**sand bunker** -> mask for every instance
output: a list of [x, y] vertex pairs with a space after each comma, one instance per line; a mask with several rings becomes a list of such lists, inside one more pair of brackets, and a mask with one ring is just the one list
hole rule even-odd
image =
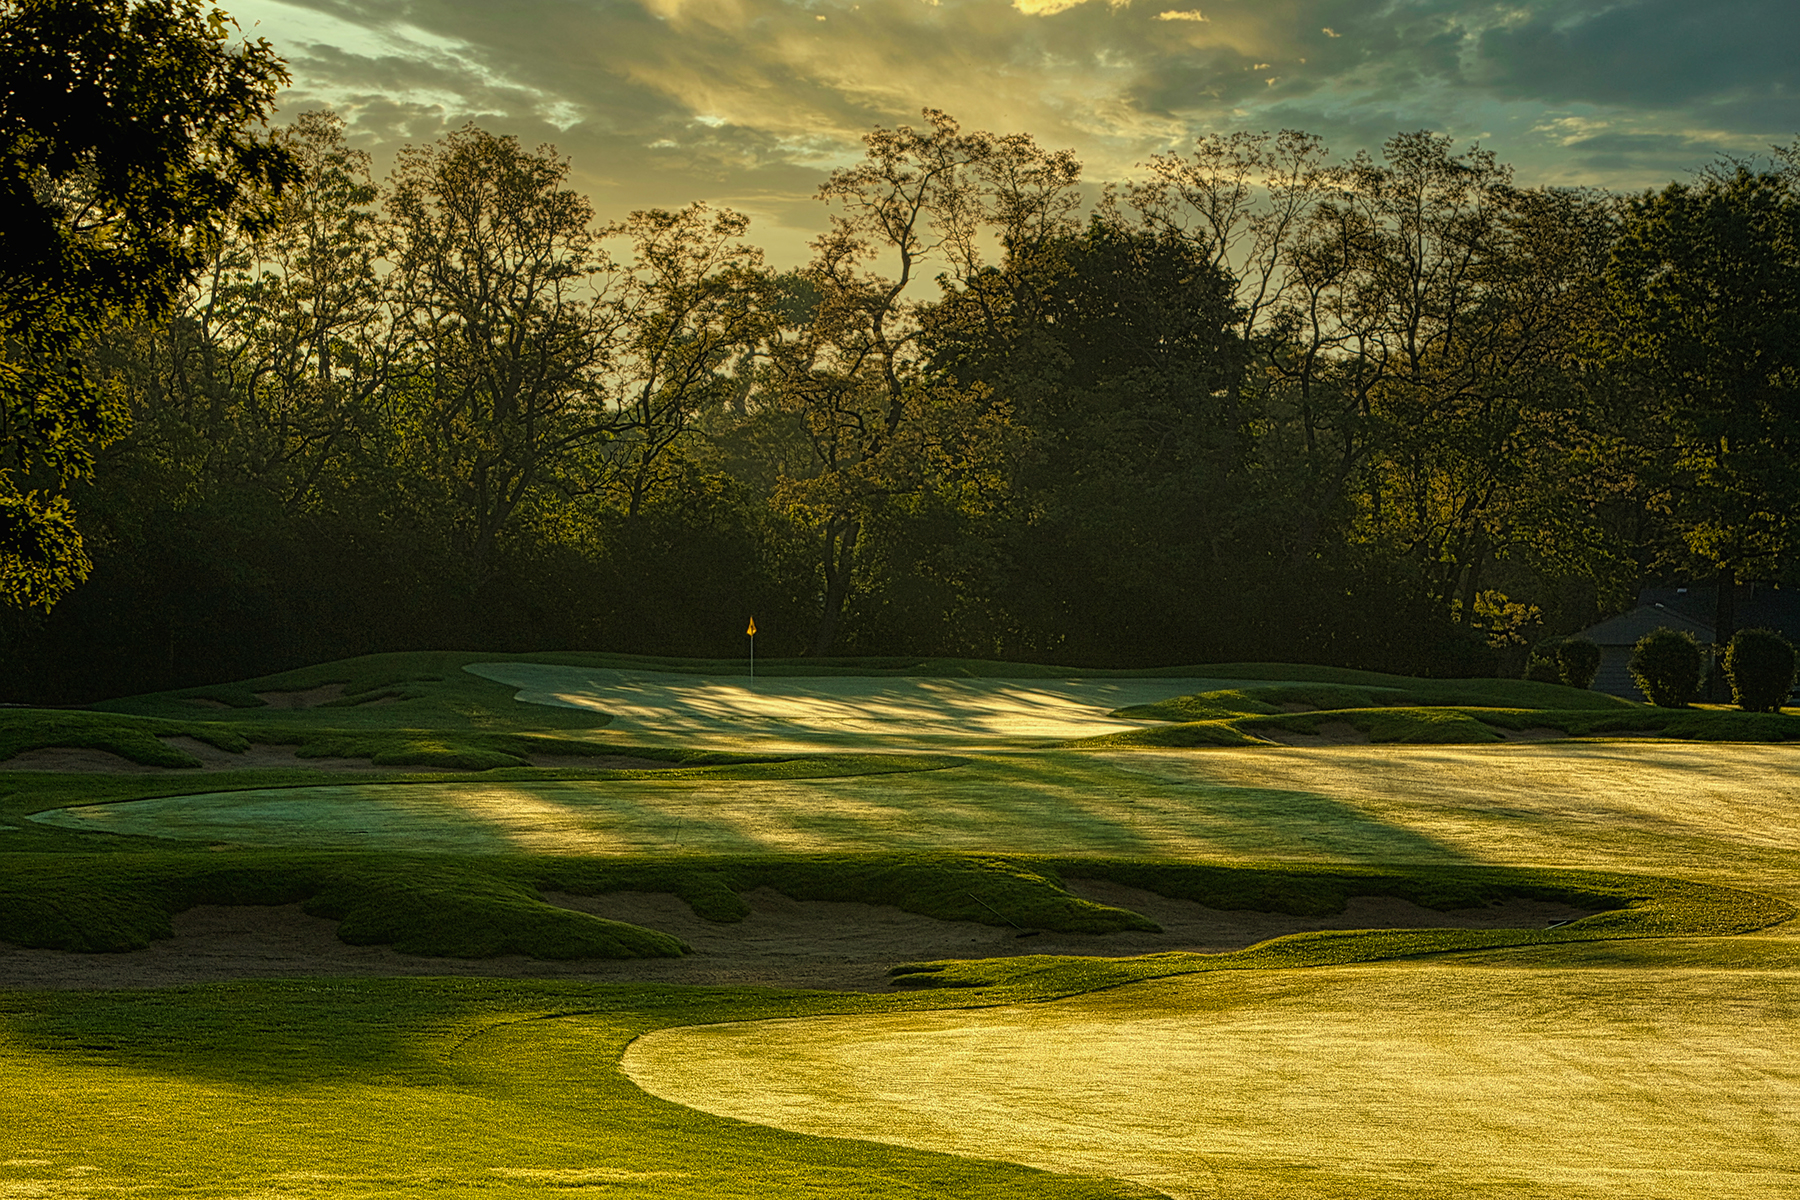
[[1319, 929], [1443, 927], [1534, 927], [1586, 915], [1586, 910], [1517, 899], [1484, 909], [1439, 913], [1391, 898], [1357, 897], [1336, 917], [1304, 918], [1272, 913], [1224, 912], [1103, 881], [1069, 881], [1070, 890], [1089, 899], [1130, 908], [1164, 925], [1163, 934], [1132, 932], [1103, 935], [1044, 933], [1021, 938], [1017, 929], [937, 920], [888, 906], [795, 900], [766, 888], [744, 895], [752, 913], [741, 923], [723, 924], [702, 920], [673, 895], [628, 892], [589, 897], [549, 894], [551, 903], [672, 933], [693, 945], [695, 953], [680, 959], [546, 961], [513, 956], [473, 961], [401, 954], [388, 947], [350, 946], [336, 939], [337, 922], [309, 916], [298, 906], [199, 906], [174, 917], [175, 938], [125, 954], [83, 954], [0, 945], [0, 989], [90, 989], [159, 987], [251, 977], [342, 976], [468, 976], [784, 987], [891, 992], [886, 968], [907, 961], [1045, 954], [1124, 956], [1179, 950], [1217, 952], [1238, 949], [1281, 934]]

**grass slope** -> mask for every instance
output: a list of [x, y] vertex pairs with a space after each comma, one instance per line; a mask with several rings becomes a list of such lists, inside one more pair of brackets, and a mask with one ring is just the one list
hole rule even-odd
[[538, 732], [490, 732], [412, 728], [339, 728], [331, 724], [343, 711], [324, 706], [288, 724], [133, 716], [101, 712], [20, 709], [0, 710], [0, 762], [39, 748], [103, 749], [140, 765], [190, 770], [203, 766], [199, 758], [163, 739], [190, 737], [229, 753], [242, 754], [254, 744], [294, 747], [297, 758], [361, 758], [377, 766], [415, 766], [478, 771], [527, 765], [528, 757], [626, 756], [693, 766], [775, 761], [775, 756], [637, 745]]
[[[1352, 896], [1395, 896], [1438, 910], [1478, 907], [1515, 895], [1608, 910], [1556, 930], [1437, 930], [1309, 935], [1281, 939], [1241, 960], [1261, 964], [1359, 961], [1443, 949], [1581, 939], [1739, 934], [1792, 917], [1795, 909], [1774, 898], [1734, 889], [1604, 874], [1503, 868], [1226, 866], [1026, 856], [914, 854], [622, 858], [409, 856], [232, 850], [99, 855], [0, 855], [0, 939], [26, 946], [83, 951], [128, 951], [172, 935], [170, 917], [196, 904], [305, 904], [308, 913], [341, 921], [339, 937], [352, 944], [391, 944], [406, 953], [470, 958], [519, 953], [545, 959], [670, 957], [686, 951], [676, 938], [548, 905], [540, 892], [656, 891], [680, 895], [702, 918], [739, 921], [750, 911], [739, 894], [767, 886], [796, 899], [880, 903], [946, 920], [1082, 933], [1159, 929], [1140, 914], [1074, 897], [1062, 884], [1063, 875], [1095, 876], [1216, 907], [1317, 915], [1341, 912]], [[932, 967], [919, 982], [964, 985], [1015, 969], [1003, 963]], [[1121, 980], [1141, 977], [1127, 964]]]
[[[1247, 1097], [1231, 1082], [1244, 1070], [1288, 1071], [1284, 1021], [1306, 1035], [1308, 1087], [1284, 1075], [1279, 1095], [1352, 1095], [1423, 1068], [1386, 1059], [1411, 1047], [1422, 1021], [1452, 1019], [1435, 1044], [1459, 1058], [1431, 1119], [1520, 1076], [1495, 1070], [1523, 1044], [1503, 1039], [1523, 1019], [1616, 1047], [1620, 1033], [1595, 1019], [1619, 1006], [1619, 988], [1594, 975], [1584, 988], [1546, 989], [1542, 969], [1639, 970], [1669, 1022], [1691, 999], [1654, 971], [1739, 942], [1553, 943], [1452, 963], [1471, 973], [1473, 990], [1413, 966], [1293, 973], [1213, 955], [1202, 974], [1119, 987], [1169, 962], [1027, 959], [975, 990], [929, 990], [890, 996], [456, 980], [274, 980], [134, 994], [15, 993], [0, 995], [0, 1115], [10, 1135], [0, 1185], [27, 1195], [91, 1194], [124, 1186], [194, 1195], [529, 1197], [584, 1186], [615, 1196], [723, 1200], [802, 1195], [821, 1200], [931, 1196], [955, 1200], [1148, 1200], [1158, 1189], [1104, 1176], [1110, 1166], [1181, 1191], [1208, 1177], [1244, 1197], [1439, 1198], [1459, 1159], [1446, 1150], [1435, 1185], [1379, 1162], [1329, 1163], [1291, 1141], [1297, 1128], [1348, 1146], [1370, 1129], [1360, 1108], [1301, 1116]], [[925, 1083], [951, 1117], [921, 1140], [913, 1119], [873, 1125], [868, 1093], [837, 1097], [834, 1137], [783, 1131], [797, 1113], [716, 1117], [640, 1091], [614, 1064], [644, 1035], [680, 1028], [744, 1029], [757, 1049], [738, 1077], [767, 1096], [758, 1063], [797, 1077], [794, 1031], [813, 1049], [885, 1034], [884, 1021], [903, 1019], [910, 1034], [880, 1052], [891, 1094]], [[1083, 1052], [1128, 1071], [1134, 1110], [1156, 1123], [1132, 1139], [1129, 1169], [1081, 1116]], [[1165, 1157], [1168, 1139], [1202, 1116], [1212, 1131], [1208, 1170]], [[1568, 1096], [1593, 1055], [1574, 1044], [1536, 1082]], [[1075, 1130], [1096, 1166], [1038, 1153], [1047, 1128]], [[1559, 1107], [1556, 1135], [1593, 1159], [1592, 1120]], [[1317, 937], [1289, 945], [1283, 967], [1330, 962], [1341, 947]], [[1466, 1179], [1448, 1193], [1580, 1197], [1587, 1191], [1507, 1190], [1505, 1181]], [[984, 1073], [951, 1052], [969, 1022], [983, 1022]], [[1006, 1103], [982, 1103], [979, 1089], [1018, 1051]], [[1730, 1091], [1696, 1096], [1688, 1127], [1710, 1129]], [[1544, 1114], [1513, 1093], [1506, 1119], [1524, 1129]], [[685, 1050], [678, 1056], [696, 1070], [730, 1065], [731, 1057]], [[1367, 1114], [1390, 1144], [1402, 1127], [1392, 1109]], [[1459, 1030], [1494, 1042], [1484, 1054], [1445, 1040]], [[1193, 1013], [1205, 1034], [1170, 1041], [1170, 1029]], [[1521, 1016], [1517, 995], [1568, 1008]], [[1044, 1161], [1067, 1174], [993, 1161], [998, 1156]], [[1630, 1112], [1609, 1106], [1593, 1112], [1601, 1126]], [[1767, 971], [1777, 960], [1740, 952], [1737, 959]], [[955, 1154], [884, 1143], [893, 1139], [939, 1145]], [[721, 1078], [693, 1103], [717, 1106]], [[1522, 968], [1541, 972], [1509, 987], [1499, 981]], [[720, 1023], [807, 1017], [770, 1027]], [[1240, 1149], [1220, 1156], [1218, 1138], [1228, 1131]], [[1213, 1054], [1209, 1066], [1189, 1061], [1202, 1046]], [[1713, 1071], [1726, 1056], [1699, 1047]], [[1181, 1090], [1162, 1104], [1161, 1080]], [[980, 1127], [986, 1142], [954, 1135]], [[1185, 882], [1217, 889], [1217, 876]]]
[[[1800, 859], [1781, 749], [1651, 745], [1334, 751], [930, 756], [683, 757], [675, 771], [626, 773], [497, 766], [476, 776], [371, 772], [356, 783], [430, 799], [490, 784], [496, 802], [528, 806], [543, 781], [593, 782], [627, 812], [685, 796], [731, 822], [789, 820], [855, 847], [832, 853], [534, 855], [173, 848], [168, 840], [65, 830], [22, 820], [49, 807], [283, 788], [305, 805], [321, 775], [296, 768], [180, 776], [0, 775], [0, 891], [0, 938], [121, 950], [166, 935], [169, 915], [203, 902], [301, 903], [342, 921], [342, 937], [434, 954], [671, 954], [673, 938], [544, 905], [543, 891], [671, 890], [714, 921], [742, 915], [741, 891], [770, 886], [797, 898], [889, 902], [930, 915], [1058, 929], [1142, 927], [1140, 915], [1071, 897], [1060, 881], [1075, 872], [1217, 906], [1331, 913], [1353, 895], [1393, 895], [1444, 908], [1522, 894], [1607, 908], [1558, 930], [1390, 930], [1291, 935], [1233, 954], [903, 963], [896, 996], [452, 980], [296, 980], [118, 994], [0, 993], [0, 1194], [79, 1195], [126, 1189], [200, 1196], [538, 1196], [580, 1186], [622, 1196], [717, 1200], [772, 1196], [1119, 1200], [1211, 1188], [1250, 1200], [1423, 1200], [1470, 1194], [1572, 1200], [1616, 1194], [1786, 1196], [1711, 1154], [1706, 1138], [1740, 1138], [1752, 1168], [1799, 1137], [1781, 1055], [1800, 1019], [1781, 972], [1800, 972], [1800, 942], [1786, 934]], [[460, 666], [508, 655], [376, 655], [213, 691], [131, 699], [85, 713], [0, 712], [0, 752], [53, 726], [60, 743], [157, 756], [179, 735], [222, 747], [283, 736], [318, 753], [542, 754], [541, 739], [621, 753], [599, 714], [527, 706]], [[1146, 736], [1255, 740], [1256, 722], [1366, 721], [1372, 737], [1536, 727], [1708, 739], [1739, 713], [1668, 713], [1534, 684], [1422, 680], [1267, 663], [1165, 670], [1248, 684], [1160, 705]], [[845, 1139], [914, 1135], [869, 1106], [870, 1086], [825, 1093], [840, 1125], [826, 1138], [706, 1114], [644, 1094], [618, 1071], [626, 1047], [646, 1033], [769, 1018], [845, 1020], [849, 1046], [889, 1037], [872, 1056], [885, 1095], [918, 1087], [952, 1105], [923, 1149]], [[758, 664], [759, 673], [1051, 677], [1124, 675], [936, 659]], [[986, 1012], [1005, 1102], [959, 1087], [980, 1073], [902, 1020], [964, 1038]], [[521, 660], [723, 675], [737, 664], [537, 654]], [[254, 693], [304, 690], [341, 683], [344, 702], [311, 711], [265, 706]], [[1667, 1146], [1719, 1169], [1688, 1179], [1630, 1173]], [[1491, 1156], [1482, 1137], [1541, 1127], [1558, 1141], [1533, 1155]], [[1675, 1063], [1681, 1131], [1658, 1132], [1659, 1075]], [[1164, 1157], [1170, 1127], [1194, 1143], [1195, 1120], [1206, 1124], [1205, 1161]], [[747, 1032], [763, 1055], [803, 1057], [766, 1026]], [[1089, 1111], [1111, 1068], [1125, 1069], [1117, 1103]], [[1616, 1079], [1604, 1104], [1569, 1106], [1595, 1080]], [[1735, 726], [1743, 741], [1787, 728], [1775, 717]], [[1364, 1096], [1414, 1105], [1397, 1119]], [[1036, 1096], [1054, 1107], [1029, 1125]]]
[[1404, 687], [1370, 687], [1333, 684], [1222, 689], [1116, 710], [1112, 716], [1170, 724], [1068, 742], [1069, 746], [1092, 748], [1188, 748], [1261, 744], [1277, 732], [1316, 734], [1327, 724], [1347, 725], [1377, 743], [1451, 745], [1507, 741], [1501, 730], [1547, 730], [1569, 737], [1646, 736], [1699, 741], [1800, 742], [1800, 721], [1787, 714], [1754, 714], [1716, 708], [1660, 709], [1597, 693], [1523, 680], [1415, 681]]
[[[747, 674], [746, 661], [686, 659], [580, 652], [514, 654], [471, 652], [407, 652], [374, 655], [322, 664], [230, 684], [206, 686], [107, 701], [88, 707], [100, 711], [182, 720], [202, 708], [210, 719], [229, 721], [248, 719], [303, 725], [314, 721], [318, 709], [281, 709], [270, 706], [258, 693], [294, 693], [340, 684], [345, 694], [326, 705], [332, 725], [356, 728], [519, 729], [523, 720], [535, 728], [590, 729], [605, 725], [606, 715], [588, 710], [534, 709], [523, 719], [509, 687], [469, 674], [461, 668], [480, 662], [520, 662], [727, 678]], [[795, 678], [870, 677], [874, 678], [1021, 679], [1206, 678], [1258, 680], [1300, 680], [1358, 688], [1422, 689], [1453, 694], [1458, 685], [1486, 690], [1493, 685], [1522, 705], [1540, 696], [1570, 690], [1522, 681], [1436, 681], [1340, 668], [1271, 663], [1197, 665], [1134, 670], [1097, 669], [947, 658], [882, 658], [758, 659], [758, 675]]]
[[136, 994], [14, 993], [0, 997], [0, 1121], [8, 1130], [0, 1193], [39, 1196], [88, 1195], [118, 1190], [199, 1197], [539, 1197], [582, 1188], [617, 1197], [731, 1200], [781, 1196], [834, 1200], [1141, 1200], [1158, 1193], [1120, 1180], [1053, 1174], [1013, 1165], [862, 1142], [822, 1140], [718, 1118], [649, 1096], [625, 1079], [614, 1065], [631, 1039], [669, 1025], [771, 1015], [867, 1011], [885, 1007], [884, 998], [669, 987], [608, 987], [468, 980], [268, 981]]
[[1785, 1200], [1794, 1195], [1794, 1136], [1800, 1132], [1800, 977], [1791, 954], [1764, 953], [1742, 968], [1669, 966], [1650, 944], [1610, 945], [1614, 966], [1557, 967], [1492, 953], [1482, 963], [1437, 960], [1321, 970], [1222, 972], [1134, 984], [1061, 1001], [955, 1012], [866, 1015], [674, 1029], [636, 1041], [624, 1057], [625, 1072], [652, 1092], [714, 1113], [822, 1136], [866, 1137], [977, 1156], [1003, 1145], [1009, 1158], [1049, 1169], [1116, 1172], [1177, 1195], [1272, 1200], [1435, 1200], [1475, 1196], [1508, 1200], [1692, 1200]]

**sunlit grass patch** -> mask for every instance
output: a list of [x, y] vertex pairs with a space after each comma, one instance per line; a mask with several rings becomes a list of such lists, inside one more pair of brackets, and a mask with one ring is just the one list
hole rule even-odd
[[1790, 970], [1519, 968], [1501, 962], [1479, 968], [1412, 963], [1311, 971], [1224, 972], [1137, 984], [1045, 1004], [886, 1016], [828, 1017], [668, 1030], [640, 1039], [626, 1052], [626, 1071], [652, 1092], [716, 1113], [820, 1135], [869, 1138], [972, 1155], [999, 1153], [1042, 1167], [1112, 1173], [1174, 1193], [1269, 1198], [1500, 1196], [1592, 1200], [1615, 1195], [1674, 1200], [1700, 1195], [1773, 1200], [1793, 1195], [1792, 1149], [1800, 1128], [1800, 974]]
[[258, 982], [149, 993], [0, 993], [0, 1117], [17, 1152], [0, 1164], [0, 1194], [89, 1195], [132, 1189], [207, 1197], [278, 1196], [537, 1197], [580, 1186], [613, 1196], [721, 1200], [785, 1194], [831, 1200], [914, 1200], [921, 1195], [972, 1200], [1125, 1200], [1150, 1194], [1129, 1184], [866, 1143], [828, 1142], [709, 1116], [644, 1094], [616, 1071], [619, 1052], [635, 1035], [671, 1024], [765, 1014], [859, 1011], [880, 1006], [879, 998], [719, 989], [563, 985], [464, 980]]

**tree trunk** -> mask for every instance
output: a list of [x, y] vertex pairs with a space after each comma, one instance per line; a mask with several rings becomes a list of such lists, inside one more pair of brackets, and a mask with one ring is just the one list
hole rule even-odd
[[1475, 601], [1479, 593], [1479, 581], [1484, 566], [1487, 549], [1486, 537], [1477, 536], [1472, 556], [1466, 567], [1461, 589], [1459, 622], [1466, 627], [1473, 624]]
[[1729, 688], [1724, 677], [1722, 665], [1724, 651], [1736, 631], [1735, 596], [1737, 583], [1734, 566], [1721, 565], [1716, 576], [1714, 619], [1714, 641], [1712, 665], [1708, 678], [1707, 695], [1709, 700], [1721, 703], [1730, 699]]
[[826, 526], [824, 564], [826, 580], [826, 590], [820, 624], [808, 653], [815, 657], [824, 656], [833, 644], [850, 589], [855, 548], [860, 530], [859, 522], [852, 518], [829, 519]]

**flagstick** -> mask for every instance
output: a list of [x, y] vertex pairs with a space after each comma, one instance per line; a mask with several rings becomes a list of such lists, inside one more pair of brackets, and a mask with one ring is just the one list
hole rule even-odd
[[749, 680], [754, 681], [754, 641], [757, 630], [753, 617], [748, 624], [747, 634], [749, 641]]

